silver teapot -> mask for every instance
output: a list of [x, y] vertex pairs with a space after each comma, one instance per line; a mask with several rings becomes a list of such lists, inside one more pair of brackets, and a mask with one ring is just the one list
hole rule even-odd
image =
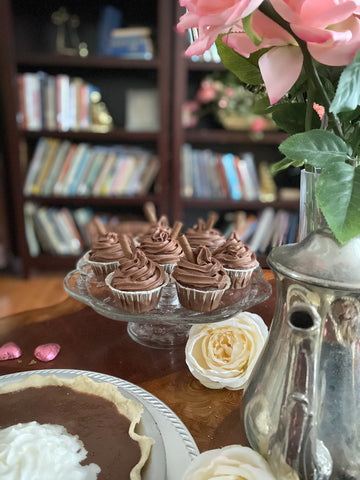
[[270, 253], [267, 260], [275, 275], [277, 295], [275, 311], [267, 343], [245, 391], [242, 406], [245, 431], [250, 445], [268, 460], [278, 480], [360, 480], [360, 238], [355, 238], [342, 246], [336, 241], [329, 229], [322, 229], [311, 233], [300, 243], [276, 247]]

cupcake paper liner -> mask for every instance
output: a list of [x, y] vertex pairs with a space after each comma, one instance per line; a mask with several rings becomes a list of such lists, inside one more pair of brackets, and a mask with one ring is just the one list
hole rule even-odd
[[83, 261], [87, 262], [90, 266], [92, 270], [98, 281], [105, 281], [106, 276], [112, 272], [119, 266], [119, 262], [115, 260], [116, 261], [106, 262], [101, 262], [93, 261], [89, 259], [90, 251], [89, 251], [83, 256]]
[[224, 267], [226, 272], [230, 278], [231, 282], [230, 288], [238, 289], [245, 288], [250, 282], [253, 273], [260, 263], [256, 262], [256, 264], [253, 268], [241, 270], [239, 269], [229, 269], [225, 267]]
[[111, 291], [115, 299], [117, 305], [120, 309], [130, 313], [143, 313], [151, 310], [157, 306], [163, 289], [168, 284], [168, 276], [166, 273], [164, 283], [160, 286], [154, 289], [146, 291], [124, 291], [114, 288], [111, 284], [114, 272], [111, 272], [105, 279], [106, 284]]
[[186, 287], [182, 285], [174, 279], [176, 286], [178, 297], [180, 303], [183, 307], [194, 311], [203, 312], [209, 312], [216, 309], [219, 306], [221, 299], [225, 292], [230, 286], [230, 279], [228, 278], [226, 287], [224, 289], [204, 290], [200, 290], [193, 288]]

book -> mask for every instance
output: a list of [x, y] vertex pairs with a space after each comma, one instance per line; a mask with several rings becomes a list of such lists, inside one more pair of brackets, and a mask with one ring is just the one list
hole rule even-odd
[[142, 59], [148, 60], [152, 58], [154, 50], [153, 43], [151, 37], [151, 29], [148, 27], [128, 27], [126, 28], [118, 28], [111, 30], [108, 46], [108, 53], [109, 55], [121, 58]]
[[63, 140], [60, 144], [55, 154], [53, 162], [42, 186], [41, 193], [44, 196], [49, 196], [52, 194], [54, 186], [57, 180], [59, 175], [67, 156], [71, 146], [71, 142], [68, 140]]
[[[84, 173], [87, 169], [92, 157], [92, 150], [89, 145], [88, 148], [86, 148], [77, 165], [76, 170], [73, 175], [72, 181], [70, 183], [67, 192], [68, 196], [74, 196], [77, 194], [77, 190], [82, 177]], [[73, 160], [75, 162], [75, 156]]]
[[113, 166], [116, 161], [117, 157], [111, 149], [109, 149], [106, 156], [103, 160], [102, 165], [95, 182], [93, 185], [91, 192], [93, 196], [102, 196], [101, 190], [109, 173]]
[[42, 191], [42, 188], [50, 170], [54, 161], [56, 154], [60, 144], [60, 139], [50, 138], [48, 140], [49, 148], [46, 153], [46, 157], [43, 158], [41, 169], [37, 178], [31, 189], [33, 195], [40, 195]]
[[181, 193], [184, 198], [192, 198], [194, 194], [193, 180], [192, 167], [191, 165], [192, 161], [192, 148], [190, 144], [185, 143], [182, 148], [181, 155]]
[[42, 126], [41, 121], [41, 104], [40, 85], [40, 81], [39, 76], [35, 73], [30, 72], [26, 72], [23, 77], [24, 81], [24, 99], [25, 107], [26, 129], [36, 131], [41, 130]]
[[275, 216], [275, 212], [274, 208], [270, 207], [266, 207], [260, 214], [258, 220], [255, 232], [254, 233], [248, 244], [249, 248], [254, 252], [257, 252], [259, 249], [263, 240], [271, 226]]
[[44, 129], [51, 131], [55, 131], [57, 126], [56, 117], [56, 94], [55, 77], [51, 75], [48, 75], [44, 84], [44, 103], [42, 107], [44, 112], [43, 116], [44, 120]]
[[140, 184], [138, 192], [139, 195], [146, 195], [150, 190], [156, 178], [160, 168], [160, 163], [158, 158], [156, 155], [152, 155], [140, 179]]
[[36, 209], [36, 205], [31, 202], [24, 202], [24, 211], [25, 233], [26, 239], [30, 256], [36, 257], [40, 254], [41, 250], [39, 241], [37, 237], [36, 232], [34, 220], [34, 216]]
[[72, 214], [77, 228], [79, 232], [84, 243], [85, 247], [90, 247], [90, 240], [88, 235], [86, 226], [93, 217], [94, 215], [92, 208], [88, 207], [81, 207], [73, 210]]
[[83, 179], [82, 183], [79, 185], [78, 189], [77, 194], [81, 196], [87, 196], [91, 195], [93, 187], [97, 179], [104, 164], [108, 150], [106, 147], [92, 147], [95, 151], [95, 155], [92, 161], [92, 166], [89, 171], [87, 178]]
[[259, 193], [255, 183], [254, 183], [252, 175], [249, 169], [249, 165], [244, 158], [240, 156], [240, 161], [235, 162], [235, 166], [238, 170], [238, 175], [242, 180], [243, 192], [243, 198], [248, 201], [257, 200]]
[[299, 214], [295, 212], [290, 213], [289, 227], [288, 234], [286, 243], [295, 243], [296, 241], [298, 228], [299, 218]]
[[69, 106], [70, 102], [70, 77], [66, 74], [56, 74], [55, 77], [56, 99], [56, 122], [57, 130], [62, 131], [68, 131], [70, 128]]
[[230, 198], [233, 200], [239, 200], [242, 198], [242, 194], [238, 180], [238, 176], [234, 162], [234, 156], [232, 153], [222, 154], [222, 160], [229, 189]]
[[130, 178], [132, 174], [136, 168], [136, 158], [131, 152], [125, 152], [125, 162], [122, 175], [119, 178], [119, 180], [115, 186], [114, 184], [114, 194], [121, 196], [124, 195]]
[[96, 152], [95, 148], [91, 148], [90, 150], [89, 148], [89, 155], [81, 172], [77, 176], [77, 183], [74, 195], [81, 195], [81, 192], [84, 187], [83, 186], [85, 183], [93, 166], [94, 159], [96, 154]]
[[97, 29], [97, 54], [100, 56], [109, 56], [109, 52], [108, 47], [110, 37], [110, 33], [113, 29], [118, 28], [122, 26], [123, 15], [120, 9], [110, 4], [102, 6], [99, 13], [99, 17]]
[[143, 89], [137, 89], [131, 88], [126, 91], [125, 102], [125, 130], [131, 132], [137, 132], [141, 131], [148, 132], [155, 132], [159, 130], [160, 123], [159, 104], [158, 90], [153, 88]]
[[24, 195], [32, 195], [32, 188], [35, 183], [41, 169], [43, 161], [46, 155], [46, 152], [49, 147], [49, 143], [47, 138], [41, 137], [38, 141], [35, 148], [27, 173], [23, 190]]
[[78, 146], [77, 144], [72, 144], [68, 152], [64, 162], [60, 171], [58, 177], [55, 182], [53, 188], [53, 195], [57, 196], [61, 196], [62, 194], [63, 185], [67, 174], [71, 165]]
[[98, 190], [98, 195], [103, 196], [107, 196], [110, 192], [114, 179], [115, 174], [119, 164], [119, 156], [116, 150], [114, 150], [109, 152], [109, 154], [106, 160], [106, 174], [104, 174], [103, 181]]
[[216, 153], [217, 165], [217, 170], [221, 187], [223, 198], [230, 198], [229, 186], [228, 185], [226, 174], [222, 160], [222, 154], [218, 153], [217, 155]]
[[26, 119], [26, 112], [25, 97], [24, 74], [20, 72], [17, 76], [18, 99], [18, 103], [17, 122], [20, 127], [24, 130], [27, 128]]
[[59, 232], [56, 228], [56, 224], [54, 222], [52, 218], [52, 212], [54, 211], [46, 207], [40, 207], [36, 210], [34, 218], [38, 226], [37, 230], [37, 234], [40, 235], [44, 250], [50, 253], [57, 255], [62, 255], [67, 253], [67, 248], [64, 242], [60, 240], [59, 236]]
[[65, 196], [69, 195], [70, 187], [75, 179], [78, 173], [79, 168], [85, 157], [87, 151], [89, 150], [90, 146], [88, 143], [81, 142], [77, 146], [76, 150], [64, 179], [62, 186], [61, 195]]
[[78, 231], [70, 212], [67, 208], [63, 207], [53, 212], [53, 217], [59, 228], [66, 243], [69, 254], [80, 255], [81, 251], [83, 250], [84, 244]]

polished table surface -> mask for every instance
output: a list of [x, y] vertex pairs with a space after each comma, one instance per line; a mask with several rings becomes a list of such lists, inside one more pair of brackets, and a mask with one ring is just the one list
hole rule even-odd
[[[208, 389], [192, 376], [185, 362], [184, 346], [168, 349], [156, 349], [142, 346], [131, 339], [126, 330], [127, 324], [100, 316], [90, 308], [69, 297], [57, 305], [0, 318], [0, 346], [8, 342], [14, 342], [22, 349], [22, 357], [14, 360], [0, 361], [0, 375], [24, 371], [48, 369], [72, 369], [98, 372], [114, 376], [138, 385], [157, 397], [172, 409], [185, 425], [195, 440], [200, 452], [232, 444], [247, 444], [240, 416], [242, 391], [216, 390]], [[259, 314], [269, 327], [273, 315], [275, 302], [275, 288], [272, 271], [264, 271], [265, 278], [271, 281], [273, 289], [271, 297], [266, 301], [247, 310]], [[62, 347], [59, 355], [52, 361], [44, 363], [36, 360], [33, 354], [36, 346], [47, 343], [58, 343]]]

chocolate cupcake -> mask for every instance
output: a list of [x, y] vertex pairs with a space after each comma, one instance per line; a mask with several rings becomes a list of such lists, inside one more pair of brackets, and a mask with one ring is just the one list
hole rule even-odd
[[234, 229], [226, 240], [224, 244], [219, 247], [213, 252], [213, 256], [222, 264], [231, 280], [231, 288], [239, 289], [247, 286], [251, 279], [253, 272], [259, 265], [255, 255], [252, 251], [246, 244], [242, 242], [238, 234]]
[[83, 257], [83, 261], [89, 264], [98, 281], [104, 281], [106, 276], [117, 268], [122, 258], [124, 258], [124, 253], [118, 239], [118, 235], [113, 232], [106, 232], [98, 236], [91, 248]]
[[106, 277], [105, 281], [113, 295], [119, 308], [127, 312], [134, 313], [141, 313], [146, 312], [155, 308], [159, 301], [162, 289], [168, 283], [168, 277], [163, 268], [159, 265], [147, 257], [141, 249], [135, 247], [129, 243], [127, 239], [120, 236], [120, 240], [125, 254], [124, 258], [116, 269]]
[[185, 232], [186, 236], [191, 247], [194, 249], [198, 247], [205, 246], [209, 248], [211, 252], [214, 250], [225, 242], [225, 239], [221, 232], [213, 227], [217, 220], [218, 216], [215, 212], [211, 212], [206, 223], [202, 218], [198, 219], [198, 223], [191, 228], [188, 228]]
[[204, 312], [209, 312], [217, 308], [225, 291], [230, 287], [230, 280], [220, 262], [213, 257], [210, 251], [207, 247], [199, 247], [192, 251], [190, 247], [188, 249], [185, 244], [188, 243], [185, 236], [182, 236], [180, 241], [186, 256], [181, 258], [177, 266], [174, 268], [172, 276], [175, 280], [178, 297], [182, 306], [193, 311]]
[[154, 232], [150, 235], [146, 235], [140, 245], [141, 250], [145, 253], [147, 257], [159, 264], [163, 267], [166, 273], [170, 274], [177, 263], [184, 254], [182, 249], [177, 239], [178, 234], [182, 227], [182, 222], [176, 222], [173, 229], [169, 231], [161, 227], [156, 228]]

